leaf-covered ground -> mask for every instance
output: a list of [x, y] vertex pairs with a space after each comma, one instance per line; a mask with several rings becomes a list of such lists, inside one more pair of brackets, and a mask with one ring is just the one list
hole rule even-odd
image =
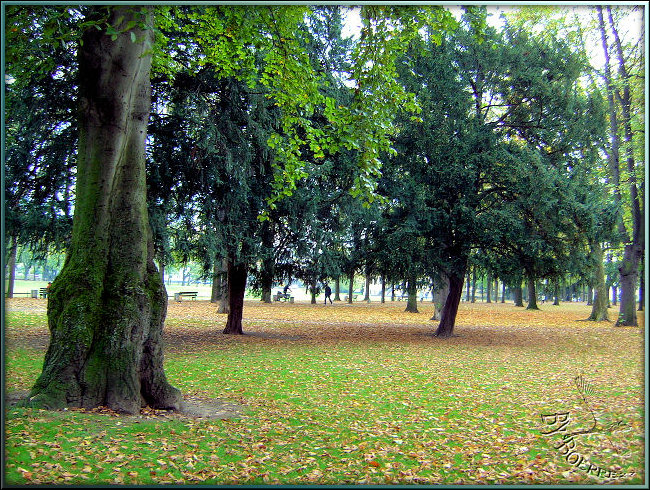
[[[221, 335], [226, 320], [209, 302], [170, 303], [165, 331], [167, 376], [191, 400], [219, 398], [246, 407], [242, 416], [231, 419], [191, 418], [147, 409], [138, 416], [117, 416], [106, 410], [52, 412], [9, 408], [5, 414], [6, 483], [110, 483], [143, 484], [173, 483], [240, 484], [533, 483], [644, 483], [644, 328], [614, 328], [612, 323], [586, 322], [590, 308], [583, 304], [541, 305], [542, 311], [529, 311], [506, 304], [461, 304], [455, 338], [443, 340], [433, 337], [432, 306], [422, 302], [419, 314], [404, 313], [405, 303], [332, 305], [245, 303], [244, 337]], [[27, 391], [39, 373], [48, 339], [44, 300], [14, 299], [6, 301], [6, 392], [15, 393]]]

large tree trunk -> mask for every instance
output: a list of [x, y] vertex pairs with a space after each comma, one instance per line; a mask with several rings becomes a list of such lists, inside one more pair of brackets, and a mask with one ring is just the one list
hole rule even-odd
[[228, 287], [229, 307], [228, 316], [225, 329], [223, 331], [224, 334], [234, 334], [239, 335], [243, 334], [242, 322], [245, 292], [246, 288], [247, 272], [247, 265], [244, 263], [234, 264], [232, 259], [229, 259], [227, 268], [228, 274]]
[[7, 265], [8, 271], [8, 277], [7, 290], [6, 294], [8, 298], [13, 298], [14, 293], [15, 279], [15, 274], [17, 255], [17, 237], [13, 236], [11, 239], [11, 243], [9, 251], [9, 256]]
[[639, 255], [636, 250], [634, 245], [626, 245], [624, 249], [624, 255], [619, 268], [620, 276], [620, 284], [621, 292], [619, 316], [615, 326], [637, 326], [636, 305], [636, 299], [635, 295], [638, 269], [639, 265], [638, 260]]
[[440, 322], [435, 333], [435, 336], [446, 338], [452, 337], [459, 305], [463, 291], [463, 284], [464, 272], [457, 274], [448, 274], [449, 284], [449, 292], [441, 312], [441, 317]]
[[[67, 406], [90, 408], [105, 406], [118, 411], [136, 414], [144, 403], [157, 408], [180, 408], [181, 393], [167, 382], [163, 368], [162, 331], [167, 305], [167, 293], [153, 261], [153, 243], [147, 215], [145, 172], [145, 143], [150, 104], [150, 72], [152, 30], [139, 28], [143, 21], [152, 22], [151, 8], [145, 6], [146, 17], [139, 13], [143, 8], [124, 7], [110, 7], [110, 23], [119, 34], [115, 40], [94, 27], [87, 28], [79, 47], [79, 137], [76, 199], [71, 242], [63, 269], [51, 286], [48, 305], [48, 321], [51, 337], [42, 372], [31, 391], [30, 405], [56, 409]], [[98, 7], [91, 16], [101, 16], [103, 8]], [[132, 30], [123, 30], [131, 21], [137, 24]], [[131, 32], [136, 36], [137, 42], [131, 41]]]
[[405, 312], [418, 313], [417, 302], [417, 279], [415, 274], [410, 274], [408, 279], [407, 288], [408, 298], [407, 305], [405, 309]]
[[522, 288], [520, 283], [513, 288], [514, 298], [514, 306], [520, 307], [524, 307], [523, 300], [523, 293]]
[[534, 276], [532, 274], [528, 274], [527, 280], [528, 286], [528, 303], [527, 310], [539, 310], [537, 303], [537, 296], [535, 280]]
[[608, 289], [605, 282], [605, 278], [603, 260], [603, 251], [600, 245], [596, 243], [592, 245], [592, 252], [596, 266], [594, 277], [595, 293], [592, 303], [592, 310], [588, 320], [597, 321], [608, 321], [608, 311], [607, 306], [608, 302], [607, 293]]

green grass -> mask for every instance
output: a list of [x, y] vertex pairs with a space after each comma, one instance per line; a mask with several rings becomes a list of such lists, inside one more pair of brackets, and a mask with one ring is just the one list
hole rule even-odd
[[[623, 351], [617, 360], [604, 350], [601, 362], [593, 364], [594, 350], [576, 347], [573, 351], [559, 351], [548, 345], [450, 345], [445, 343], [409, 342], [272, 342], [234, 339], [218, 347], [167, 351], [166, 372], [171, 382], [187, 395], [206, 398], [221, 397], [246, 405], [245, 416], [228, 420], [176, 418], [118, 417], [67, 410], [58, 412], [12, 409], [6, 414], [6, 483], [116, 483], [139, 484], [178, 483], [244, 484], [465, 483], [599, 483], [598, 479], [568, 465], [553, 447], [557, 440], [540, 434], [540, 412], [571, 410], [577, 419], [588, 421], [571, 386], [573, 374], [582, 371], [600, 380], [594, 385], [602, 392], [604, 417], [624, 419], [626, 429], [580, 438], [580, 451], [595, 464], [643, 473], [643, 415], [634, 378], [637, 368]], [[11, 347], [7, 353], [8, 388], [27, 390], [42, 368], [43, 349]], [[44, 314], [8, 313], [8, 328], [43, 329]], [[630, 377], [620, 377], [610, 389], [599, 381], [623, 369]], [[642, 475], [616, 482], [643, 483]], [[563, 348], [576, 343], [569, 338]]]

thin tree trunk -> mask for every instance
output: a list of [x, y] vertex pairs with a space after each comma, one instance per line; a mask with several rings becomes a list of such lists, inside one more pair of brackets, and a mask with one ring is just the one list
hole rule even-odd
[[477, 278], [476, 269], [474, 266], [472, 273], [472, 288], [471, 299], [471, 303], [475, 303], [476, 301], [476, 288]]
[[[211, 295], [211, 302], [221, 304], [224, 298], [227, 298], [227, 259], [220, 259], [215, 261], [213, 272], [213, 277]], [[218, 313], [226, 313], [225, 308], [224, 311], [218, 311]]]
[[239, 335], [243, 334], [242, 322], [245, 292], [246, 288], [247, 272], [247, 265], [243, 263], [234, 264], [232, 259], [229, 259], [227, 268], [228, 280], [229, 311], [225, 329], [223, 331], [224, 334], [232, 334]]
[[[273, 276], [274, 278], [273, 269], [274, 269], [273, 264], [269, 264], [264, 261], [263, 268], [261, 280], [261, 284], [262, 292], [261, 301], [265, 303], [272, 303], [272, 296]], [[269, 260], [273, 259], [266, 259]]]
[[[633, 230], [632, 237], [625, 246], [623, 260], [619, 268], [620, 276], [621, 298], [619, 315], [616, 326], [637, 326], [635, 299], [635, 292], [639, 260], [643, 252], [643, 219], [640, 207], [636, 182], [636, 173], [634, 157], [632, 147], [631, 112], [631, 100], [628, 76], [624, 61], [620, 40], [611, 15], [611, 9], [608, 8], [610, 25], [615, 39], [615, 44], [618, 55], [620, 79], [623, 85], [623, 94], [618, 93], [621, 103], [627, 156], [628, 178], [629, 184]], [[614, 198], [617, 204], [621, 204], [620, 179], [620, 156], [619, 127], [614, 99], [615, 90], [610, 68], [610, 56], [602, 6], [597, 6], [598, 18], [605, 61], [604, 65], [607, 96], [610, 116], [610, 128], [611, 146], [608, 156], [608, 164], [613, 181], [614, 193]], [[619, 232], [624, 236], [629, 236], [622, 220], [619, 220]]]
[[222, 276], [221, 285], [221, 297], [219, 301], [218, 305], [217, 314], [229, 314], [230, 310], [230, 298], [229, 291], [227, 274]]
[[417, 302], [417, 280], [415, 274], [410, 274], [408, 279], [407, 288], [408, 298], [407, 305], [405, 311], [413, 313], [418, 313]]
[[613, 306], [617, 306], [618, 295], [618, 291], [617, 286], [612, 286], [613, 293], [612, 300], [612, 304]]
[[434, 313], [430, 320], [441, 320], [441, 316], [442, 308], [449, 294], [449, 279], [446, 274], [442, 273], [442, 286], [436, 291], [434, 293], [432, 288], [432, 301], [434, 305]]
[[490, 303], [492, 302], [491, 297], [491, 291], [492, 279], [491, 274], [492, 273], [488, 272], [487, 277], [487, 290], [486, 303]]
[[394, 302], [395, 300], [395, 284], [393, 281], [391, 284], [391, 302]]
[[[150, 70], [153, 30], [139, 27], [142, 22], [152, 25], [152, 7], [110, 6], [109, 24], [118, 33], [116, 39], [93, 26], [84, 31], [78, 51], [79, 134], [77, 158], [77, 184], [72, 236], [64, 267], [53, 283], [49, 294], [48, 317], [50, 340], [42, 372], [30, 393], [28, 405], [54, 409], [69, 406], [88, 408], [106, 406], [119, 412], [138, 413], [143, 403], [155, 408], [181, 408], [181, 393], [167, 382], [163, 368], [162, 329], [167, 307], [167, 293], [153, 261], [154, 251], [146, 204], [145, 145], [150, 106]], [[105, 7], [91, 10], [90, 19], [102, 18]]]
[[316, 304], [317, 302], [316, 298], [317, 294], [317, 287], [315, 282], [313, 282], [309, 285], [309, 289], [311, 296], [311, 304]]
[[211, 295], [211, 300], [210, 298], [211, 303], [216, 303], [219, 301], [220, 289], [220, 284], [221, 280], [220, 275], [220, 269], [216, 260], [213, 266], [212, 280]]
[[464, 272], [457, 274], [448, 274], [449, 282], [449, 292], [442, 309], [440, 322], [435, 333], [435, 336], [445, 338], [451, 337], [453, 334], [455, 323], [459, 305], [463, 291], [463, 284]]
[[365, 290], [364, 301], [368, 302], [369, 304], [370, 300], [370, 286], [371, 280], [369, 272], [366, 272], [365, 279]]
[[386, 283], [386, 279], [384, 275], [382, 273], [381, 280], [381, 303], [383, 304], [385, 303]]
[[[642, 268], [640, 272], [640, 276], [639, 297], [639, 304], [638, 311], [644, 311], [644, 295], [645, 285], [644, 270], [642, 265]], [[643, 266], [643, 259], [642, 261], [641, 260]]]
[[12, 299], [14, 295], [15, 279], [15, 275], [17, 255], [17, 237], [12, 235], [10, 248], [9, 253], [9, 259], [7, 265], [8, 270], [9, 274], [7, 288], [7, 297]]
[[554, 300], [553, 305], [555, 306], [559, 306], [560, 304], [560, 299], [559, 301], [560, 293], [560, 287], [559, 280], [555, 279], [553, 284], [554, 286]]
[[334, 297], [334, 301], [341, 301], [340, 296], [340, 276], [337, 276], [335, 280]]
[[160, 270], [161, 280], [163, 283], [164, 285], [166, 275], [164, 263], [161, 260], [159, 270]]
[[506, 283], [504, 282], [502, 282], [502, 290], [501, 299], [501, 303], [505, 303], [506, 297]]
[[352, 305], [353, 300], [354, 282], [354, 275], [355, 277], [354, 271], [350, 273], [349, 280], [350, 278], [349, 286], [348, 303]]

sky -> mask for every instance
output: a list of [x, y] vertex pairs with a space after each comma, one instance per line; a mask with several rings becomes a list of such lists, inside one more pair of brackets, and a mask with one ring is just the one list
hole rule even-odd
[[[630, 9], [629, 21], [619, 24], [620, 34], [623, 40], [634, 40], [635, 42], [641, 39], [645, 27], [643, 23], [643, 14], [640, 9], [632, 13], [631, 8], [634, 5], [644, 5], [644, 2], [633, 2], [630, 4], [627, 2], [616, 2], [614, 1], [609, 4], [615, 6], [621, 6], [628, 5]], [[522, 5], [499, 5], [495, 3], [486, 2], [488, 13], [488, 23], [496, 28], [502, 25], [501, 13], [524, 6]], [[343, 32], [343, 36], [356, 36], [360, 30], [361, 22], [359, 16], [359, 7], [347, 9], [346, 22]], [[599, 38], [589, 41], [592, 64], [595, 68], [601, 68], [604, 63], [604, 57], [602, 52], [602, 48]], [[585, 18], [585, 25], [590, 15], [590, 9], [594, 6], [578, 3], [573, 6], [574, 11], [580, 16]], [[448, 5], [447, 7], [458, 19], [462, 12], [460, 6]], [[566, 5], [558, 5], [558, 7], [563, 7]]]

